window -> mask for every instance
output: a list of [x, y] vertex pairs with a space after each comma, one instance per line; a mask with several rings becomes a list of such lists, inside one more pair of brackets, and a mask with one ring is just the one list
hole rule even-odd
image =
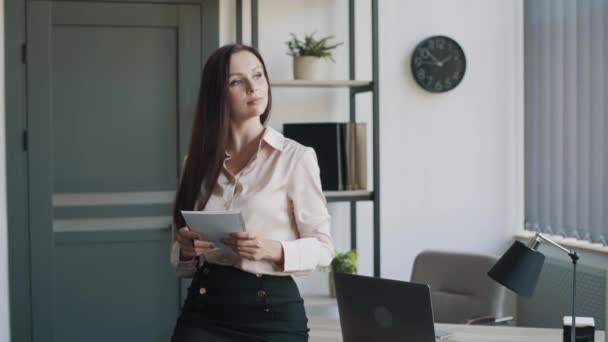
[[606, 244], [608, 236], [608, 0], [525, 0], [525, 132], [526, 229], [571, 237]]

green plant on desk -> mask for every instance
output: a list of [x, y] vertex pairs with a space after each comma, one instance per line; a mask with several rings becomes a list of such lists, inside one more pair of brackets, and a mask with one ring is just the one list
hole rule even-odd
[[355, 250], [351, 250], [347, 252], [338, 252], [332, 261], [329, 268], [331, 272], [329, 276], [329, 280], [330, 296], [335, 298], [335, 287], [333, 277], [333, 273], [337, 272], [342, 273], [347, 273], [354, 274], [357, 272], [358, 262], [358, 252]]
[[357, 268], [358, 252], [355, 250], [351, 250], [343, 253], [338, 252], [334, 258], [331, 263], [331, 271], [333, 272], [348, 273], [353, 274], [357, 272]]

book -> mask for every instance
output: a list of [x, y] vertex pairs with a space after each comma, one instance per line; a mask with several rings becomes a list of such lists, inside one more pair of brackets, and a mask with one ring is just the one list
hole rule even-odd
[[346, 155], [347, 171], [346, 190], [356, 190], [367, 189], [367, 150], [366, 133], [367, 125], [364, 123], [345, 123], [346, 133]]

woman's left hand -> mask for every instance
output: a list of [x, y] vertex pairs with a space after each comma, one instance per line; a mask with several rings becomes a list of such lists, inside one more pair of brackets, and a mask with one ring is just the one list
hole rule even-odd
[[238, 232], [230, 234], [230, 237], [223, 240], [224, 243], [231, 247], [233, 251], [243, 258], [251, 260], [267, 260], [282, 264], [283, 256], [283, 249], [280, 241], [263, 239], [259, 238], [256, 234], [249, 232]]

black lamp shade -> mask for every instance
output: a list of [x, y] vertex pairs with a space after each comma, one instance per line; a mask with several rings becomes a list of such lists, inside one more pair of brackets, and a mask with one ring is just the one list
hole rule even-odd
[[537, 251], [528, 247], [519, 241], [515, 241], [513, 244], [488, 273], [491, 278], [519, 295], [529, 297], [533, 294], [535, 288], [545, 259], [544, 255]]

